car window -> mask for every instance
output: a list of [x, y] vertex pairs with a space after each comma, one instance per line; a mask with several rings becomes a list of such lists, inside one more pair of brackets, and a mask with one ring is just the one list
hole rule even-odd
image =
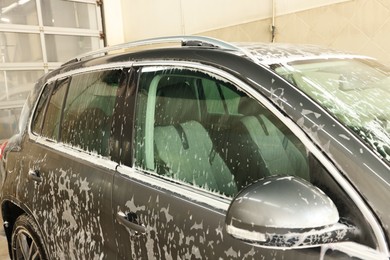
[[73, 76], [70, 84], [64, 109], [62, 127], [61, 141], [76, 147], [105, 156], [107, 156], [109, 151], [109, 138], [117, 90], [119, 85], [121, 70], [115, 70], [111, 71], [103, 71], [81, 74]]
[[217, 76], [197, 71], [182, 69], [157, 69], [145, 68], [140, 77], [136, 111], [135, 158], [135, 166], [166, 177], [185, 182], [204, 189], [233, 197], [240, 189], [261, 178], [271, 175], [295, 175], [309, 180], [308, 161], [304, 147], [296, 137], [275, 117], [263, 106], [229, 82]]
[[32, 131], [36, 134], [40, 134], [45, 137], [55, 141], [61, 141], [67, 144], [104, 156], [108, 156], [109, 152], [109, 139], [114, 108], [116, 100], [117, 91], [121, 74], [121, 70], [113, 70], [111, 71], [103, 71], [80, 74], [48, 84], [43, 90], [37, 105], [32, 122]]
[[56, 83], [54, 87], [51, 92], [51, 96], [46, 111], [41, 134], [43, 136], [53, 140], [57, 140], [59, 136], [60, 123], [61, 113], [62, 108], [69, 80], [65, 79]]
[[202, 79], [203, 90], [206, 101], [207, 111], [210, 113], [217, 113], [224, 114], [226, 113], [233, 114], [238, 112], [239, 96], [235, 91], [229, 88], [226, 84], [212, 80], [206, 79]]
[[44, 87], [38, 103], [36, 109], [32, 122], [32, 131], [37, 134], [40, 134], [42, 129], [45, 110], [47, 103], [49, 99], [50, 92], [53, 88], [55, 82], [52, 82]]

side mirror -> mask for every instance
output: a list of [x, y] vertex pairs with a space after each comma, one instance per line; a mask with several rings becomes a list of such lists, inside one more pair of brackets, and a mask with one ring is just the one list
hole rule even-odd
[[290, 176], [283, 177], [279, 176], [273, 176], [261, 180], [249, 186], [239, 193], [233, 200], [228, 210], [225, 224], [227, 232], [235, 238], [262, 246], [275, 248], [300, 248], [317, 246], [321, 244], [330, 243], [349, 240], [355, 233], [355, 228], [346, 224], [339, 223], [339, 214], [337, 209], [332, 200], [328, 197], [319, 189], [301, 178]]

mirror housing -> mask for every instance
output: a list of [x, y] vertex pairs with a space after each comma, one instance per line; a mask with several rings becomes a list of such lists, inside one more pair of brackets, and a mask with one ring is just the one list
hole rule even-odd
[[241, 191], [233, 200], [228, 210], [225, 224], [227, 233], [240, 240], [253, 243], [262, 246], [276, 248], [300, 248], [317, 246], [321, 244], [345, 241], [355, 234], [355, 228], [347, 224], [340, 223], [338, 210], [330, 198], [319, 189], [308, 182], [300, 178], [292, 176], [272, 176], [260, 180]]

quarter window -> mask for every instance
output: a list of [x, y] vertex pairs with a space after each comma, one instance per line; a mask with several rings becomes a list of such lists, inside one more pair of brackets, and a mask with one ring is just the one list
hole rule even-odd
[[42, 131], [42, 136], [46, 137], [53, 140], [57, 140], [59, 136], [60, 123], [61, 113], [66, 92], [69, 80], [68, 79], [61, 81], [57, 82], [53, 89], [52, 88], [51, 96], [45, 115], [45, 119], [44, 119]]
[[154, 69], [148, 68], [141, 74], [137, 99], [135, 166], [169, 178], [185, 182], [204, 189], [229, 196], [233, 196], [243, 187], [261, 178], [271, 175], [296, 175], [309, 180], [308, 161], [304, 147], [296, 137], [275, 117], [263, 106], [240, 90], [234, 85], [219, 77], [197, 71], [182, 69]]
[[40, 134], [42, 129], [45, 112], [45, 110], [48, 100], [49, 100], [50, 90], [52, 90], [54, 85], [54, 81], [46, 86], [44, 88], [38, 103], [37, 106], [33, 119], [32, 124], [32, 131], [37, 134]]

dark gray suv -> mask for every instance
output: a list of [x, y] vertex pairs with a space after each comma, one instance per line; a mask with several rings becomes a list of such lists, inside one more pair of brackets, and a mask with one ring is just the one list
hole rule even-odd
[[1, 197], [0, 204], [11, 257], [17, 259], [334, 259], [344, 258], [365, 259], [389, 259], [390, 193], [390, 71], [371, 58], [347, 54], [311, 46], [295, 46], [275, 44], [232, 44], [204, 37], [183, 37], [152, 39], [111, 47], [75, 58], [41, 78], [27, 100], [20, 119], [20, 132], [1, 147], [0, 182]]

